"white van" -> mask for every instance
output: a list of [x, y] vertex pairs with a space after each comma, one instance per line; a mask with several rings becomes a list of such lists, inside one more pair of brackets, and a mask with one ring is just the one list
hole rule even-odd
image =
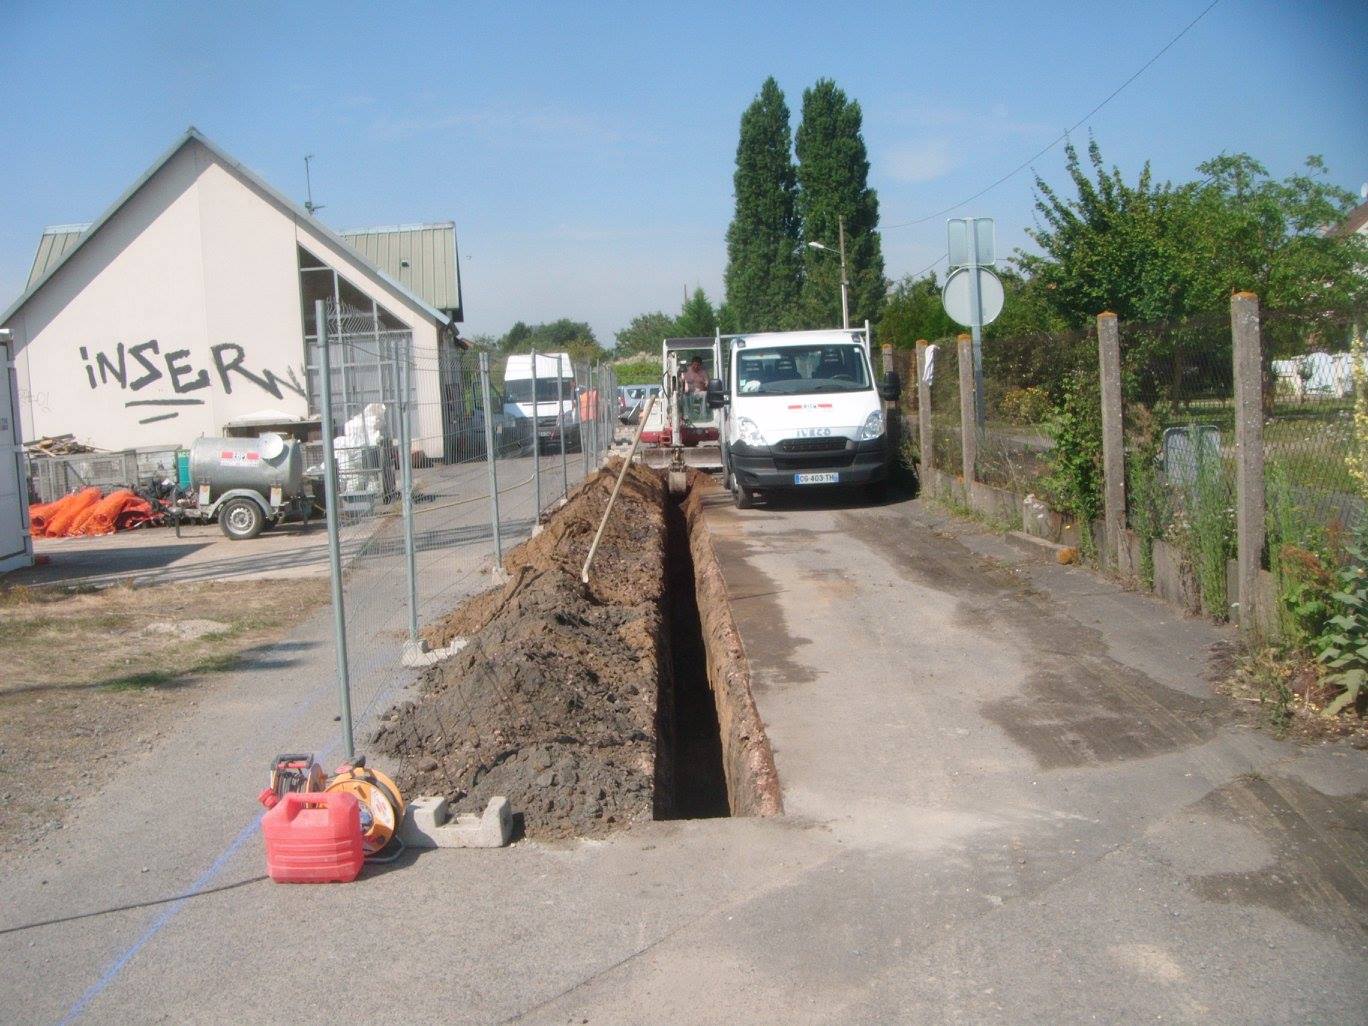
[[755, 493], [823, 486], [863, 486], [877, 499], [886, 486], [891, 454], [881, 400], [895, 401], [901, 390], [897, 375], [890, 373], [876, 389], [871, 363], [867, 328], [732, 335], [726, 377], [709, 382], [708, 405], [722, 411], [721, 444], [725, 479], [739, 509], [751, 507]]
[[[506, 362], [503, 391], [505, 415], [528, 424], [525, 435], [530, 445], [533, 420], [540, 450], [550, 446], [559, 448], [563, 442], [559, 430], [564, 429], [564, 441], [571, 450], [579, 451], [581, 443], [578, 396], [570, 355], [566, 353], [538, 353], [535, 357], [536, 397], [533, 396], [533, 356], [526, 354], [509, 355]], [[559, 388], [560, 415], [556, 412]]]

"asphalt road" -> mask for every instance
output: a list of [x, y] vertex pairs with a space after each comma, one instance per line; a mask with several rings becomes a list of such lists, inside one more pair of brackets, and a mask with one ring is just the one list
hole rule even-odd
[[336, 735], [325, 618], [319, 618], [199, 705], [184, 729], [81, 805], [71, 828], [4, 872], [0, 890], [0, 1005], [15, 1022], [584, 1022], [1361, 1023], [1368, 998], [1368, 853], [1364, 811], [1368, 758], [1343, 746], [1296, 746], [1250, 728], [1205, 682], [1210, 657], [1231, 635], [1075, 569], [1029, 563], [998, 539], [963, 532], [911, 502], [868, 509], [818, 497], [799, 506], [739, 512], [719, 503], [708, 510], [775, 753], [787, 812], [782, 818], [648, 824], [600, 842], [421, 853], [341, 887], [280, 887], [266, 883], [251, 802], [277, 747], [326, 748]]

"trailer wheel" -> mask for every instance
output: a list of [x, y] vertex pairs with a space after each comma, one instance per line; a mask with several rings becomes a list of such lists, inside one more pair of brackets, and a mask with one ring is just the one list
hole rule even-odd
[[226, 503], [219, 513], [220, 526], [224, 534], [231, 540], [249, 540], [260, 534], [265, 524], [265, 518], [259, 506], [248, 498], [235, 498]]

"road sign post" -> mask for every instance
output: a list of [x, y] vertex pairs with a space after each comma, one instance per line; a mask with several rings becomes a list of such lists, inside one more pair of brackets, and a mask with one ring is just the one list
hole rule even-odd
[[1002, 308], [1003, 294], [1001, 283], [991, 268], [995, 262], [994, 223], [992, 218], [961, 218], [948, 220], [947, 233], [950, 270], [943, 293], [943, 307], [953, 320], [970, 328], [976, 425], [981, 429], [986, 420], [982, 358], [982, 327], [996, 319]]

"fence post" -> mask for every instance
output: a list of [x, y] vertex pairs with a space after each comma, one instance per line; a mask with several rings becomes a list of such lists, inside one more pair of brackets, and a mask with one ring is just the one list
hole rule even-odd
[[411, 415], [412, 405], [410, 396], [411, 366], [411, 341], [397, 345], [400, 352], [400, 425], [402, 508], [405, 554], [409, 601], [409, 640], [415, 646], [418, 641], [417, 578], [415, 548], [412, 467]]
[[568, 473], [567, 442], [564, 428], [563, 389], [564, 374], [563, 357], [558, 353], [557, 358], [557, 434], [559, 439], [561, 460], [563, 491], [563, 497], [568, 498]]
[[349, 669], [346, 633], [338, 515], [338, 483], [334, 443], [335, 433], [332, 403], [332, 379], [328, 319], [324, 300], [315, 301], [315, 320], [320, 351], [321, 426], [324, 446], [325, 510], [328, 540], [331, 594], [334, 619], [334, 638], [339, 689], [340, 718], [346, 759], [350, 761], [354, 756]]
[[496, 461], [489, 370], [489, 358], [487, 352], [482, 351], [479, 355], [479, 367], [484, 415], [485, 442], [490, 494], [491, 515], [496, 567], [502, 567], [502, 554]]
[[534, 503], [534, 525], [540, 521], [541, 507], [540, 458], [539, 443], [539, 398], [537, 372], [537, 354], [534, 347], [531, 353], [532, 408], [532, 432]]
[[959, 385], [961, 406], [962, 456], [962, 470], [965, 491], [964, 500], [966, 505], [972, 505], [972, 484], [975, 479], [977, 448], [976, 389], [971, 335], [961, 333], [957, 338]]
[[[592, 364], [585, 372], [585, 383], [582, 391], [577, 387], [577, 417], [579, 428], [580, 446], [583, 464], [583, 478], [589, 478], [592, 453], [592, 426], [585, 414], [589, 407], [592, 382]], [[577, 384], [579, 376], [577, 372], [576, 376]]]
[[922, 485], [925, 485], [925, 470], [934, 466], [934, 440], [932, 431], [930, 383], [927, 381], [926, 366], [928, 355], [928, 341], [919, 338], [916, 342], [916, 383], [918, 402], [918, 432], [922, 471]]
[[1264, 537], [1265, 512], [1261, 338], [1258, 297], [1252, 292], [1238, 292], [1231, 298], [1231, 320], [1235, 400], [1237, 571], [1238, 624], [1242, 634], [1252, 636], [1261, 630], [1258, 587]]
[[880, 345], [881, 357], [881, 373], [886, 376], [893, 368], [893, 347], [891, 343], [884, 343]]
[[1128, 569], [1129, 560], [1124, 556], [1128, 551], [1124, 536], [1126, 517], [1123, 420], [1118, 320], [1114, 313], [1104, 312], [1097, 316], [1104, 478], [1104, 543], [1101, 563], [1104, 567], [1110, 564], [1119, 569]]

